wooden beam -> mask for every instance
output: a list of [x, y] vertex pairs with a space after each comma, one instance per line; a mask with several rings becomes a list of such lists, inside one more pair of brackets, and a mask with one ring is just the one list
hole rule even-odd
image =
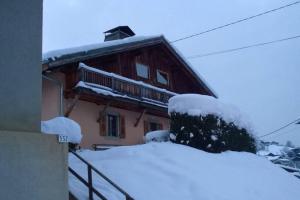
[[106, 111], [110, 105], [111, 103], [111, 101], [109, 101], [99, 113], [99, 118], [98, 116], [97, 122], [100, 123], [102, 119], [106, 112]]
[[146, 109], [143, 109], [143, 110], [137, 119], [136, 124], [135, 122], [134, 127], [137, 127], [141, 119], [144, 115], [146, 111]]
[[79, 100], [80, 95], [78, 93], [73, 100], [72, 104], [70, 105], [64, 115], [65, 117], [69, 117], [72, 111], [76, 105]]

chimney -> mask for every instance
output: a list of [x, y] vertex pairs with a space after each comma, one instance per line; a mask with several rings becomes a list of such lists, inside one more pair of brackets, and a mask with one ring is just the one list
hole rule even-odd
[[136, 34], [127, 26], [119, 26], [104, 32], [105, 36], [105, 37], [104, 41], [108, 41], [121, 39], [134, 36]]

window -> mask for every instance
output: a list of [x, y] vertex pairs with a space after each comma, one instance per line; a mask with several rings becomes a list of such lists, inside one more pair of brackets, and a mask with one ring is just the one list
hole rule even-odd
[[136, 72], [138, 76], [144, 78], [148, 79], [149, 77], [149, 67], [146, 65], [142, 64], [138, 62], [136, 62]]
[[109, 112], [103, 115], [103, 113], [99, 113], [100, 115], [98, 120], [100, 127], [100, 136], [107, 137], [117, 138], [121, 138], [121, 139], [126, 137], [125, 117], [124, 116], [119, 114], [120, 113], [113, 112]]
[[165, 85], [168, 85], [169, 81], [168, 76], [168, 74], [159, 70], [157, 70], [157, 82]]
[[119, 135], [119, 116], [117, 115], [111, 114], [107, 114], [107, 136], [116, 137], [120, 136]]
[[152, 121], [144, 121], [144, 134], [145, 134], [151, 131], [161, 130], [163, 129], [163, 125], [161, 123], [154, 121], [150, 120]]
[[154, 131], [159, 130], [161, 125], [157, 123], [153, 122], [150, 122], [149, 125], [149, 131]]

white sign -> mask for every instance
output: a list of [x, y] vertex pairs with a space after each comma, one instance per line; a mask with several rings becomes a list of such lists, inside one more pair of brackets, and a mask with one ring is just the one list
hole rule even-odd
[[68, 136], [64, 135], [59, 135], [58, 138], [59, 143], [67, 143], [68, 141]]

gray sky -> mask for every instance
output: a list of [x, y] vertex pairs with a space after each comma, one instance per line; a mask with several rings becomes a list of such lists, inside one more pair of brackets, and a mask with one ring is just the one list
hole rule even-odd
[[[224, 1], [218, 0], [203, 1], [199, 0], [171, 0], [165, 1], [157, 0], [59, 0], [44, 0], [43, 51], [51, 50], [102, 42], [104, 31], [119, 25], [129, 25], [137, 35], [157, 35], [162, 34], [171, 41], [181, 37], [199, 32], [224, 24], [296, 1], [297, 0], [228, 0]], [[300, 116], [300, 39], [297, 39], [272, 45], [225, 54], [190, 60], [193, 65], [218, 94], [219, 98], [237, 106], [250, 116], [259, 134], [263, 135], [292, 121]], [[178, 42], [175, 46], [186, 56], [201, 54], [284, 38], [300, 34], [300, 4], [242, 23], [219, 30], [191, 39]], [[300, 145], [300, 125], [292, 125], [274, 136], [266, 137], [265, 140], [276, 140], [283, 143], [290, 139], [294, 144]]]

